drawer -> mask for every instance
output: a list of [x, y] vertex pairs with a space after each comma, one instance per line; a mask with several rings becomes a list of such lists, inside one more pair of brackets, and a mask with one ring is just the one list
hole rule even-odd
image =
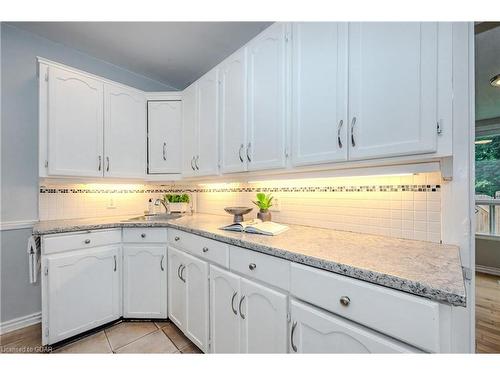
[[230, 246], [230, 268], [231, 270], [275, 286], [285, 290], [289, 290], [290, 284], [290, 262], [285, 260], [281, 259], [254, 251], [234, 246]]
[[438, 303], [419, 297], [344, 276], [298, 264], [291, 264], [291, 294], [300, 299], [400, 340], [430, 352], [440, 352], [439, 335], [440, 331], [439, 327], [440, 307]]
[[123, 242], [144, 243], [167, 243], [167, 228], [123, 228]]
[[117, 243], [121, 243], [121, 229], [114, 229], [112, 230], [103, 230], [80, 232], [76, 232], [61, 234], [46, 235], [42, 236], [42, 248], [44, 254], [51, 254], [71, 250], [75, 250]]
[[169, 243], [179, 250], [183, 250], [208, 261], [225, 267], [229, 267], [229, 245], [221, 242], [178, 230], [174, 229], [169, 229]]

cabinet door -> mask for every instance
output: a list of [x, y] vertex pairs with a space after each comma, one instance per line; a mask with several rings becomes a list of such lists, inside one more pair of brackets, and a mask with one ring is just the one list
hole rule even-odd
[[247, 85], [246, 48], [242, 48], [223, 62], [219, 68], [219, 72], [221, 83], [221, 149], [221, 168], [223, 173], [238, 172], [245, 171], [247, 158], [245, 154], [246, 136], [246, 127]]
[[197, 93], [197, 83], [194, 83], [183, 91], [182, 100], [183, 105], [182, 118], [182, 173], [183, 177], [190, 177], [194, 175], [196, 171], [194, 164], [194, 160], [198, 150], [197, 135], [197, 112], [196, 114], [197, 101], [196, 97]]
[[198, 140], [195, 164], [197, 176], [202, 176], [217, 175], [218, 173], [218, 113], [218, 87], [218, 70], [214, 69], [201, 78], [197, 83], [197, 138]]
[[332, 314], [330, 314], [318, 309], [300, 302], [292, 300], [291, 305], [291, 318], [292, 322], [290, 347], [291, 345], [291, 352], [308, 353], [407, 353], [412, 351], [407, 346], [394, 340]]
[[292, 165], [304, 165], [347, 160], [347, 35], [347, 24], [343, 23], [323, 22], [292, 23], [292, 156]]
[[349, 141], [350, 145], [350, 159], [362, 159], [434, 152], [437, 146], [437, 23], [422, 23], [412, 22], [398, 23], [366, 22], [349, 24], [349, 125], [352, 137]]
[[239, 311], [241, 318], [241, 353], [287, 353], [287, 296], [271, 289], [242, 278], [241, 281], [241, 296], [239, 304]]
[[276, 168], [281, 168], [285, 166], [285, 135], [287, 118], [286, 113], [286, 75], [287, 71], [286, 44], [286, 23], [275, 23], [251, 41], [247, 48], [248, 54], [248, 140], [245, 146], [245, 156], [247, 160], [249, 170], [260, 170]]
[[182, 101], [148, 101], [148, 173], [152, 174], [173, 173], [181, 173], [181, 160], [182, 150], [180, 149], [182, 133], [181, 129], [182, 123]]
[[185, 274], [185, 257], [183, 253], [171, 247], [168, 247], [168, 316], [174, 323], [178, 327], [182, 330], [185, 330], [186, 302], [186, 280], [184, 276]]
[[48, 339], [48, 345], [57, 342], [119, 318], [121, 314], [120, 307], [121, 303], [120, 246], [106, 246], [47, 256], [46, 263], [48, 270], [47, 282], [48, 318], [44, 317], [44, 321], [48, 322]]
[[106, 84], [104, 90], [104, 175], [109, 177], [140, 178], [144, 177], [146, 170], [146, 101], [142, 94], [136, 91], [117, 86]]
[[238, 313], [239, 289], [239, 277], [227, 271], [211, 265], [210, 268], [210, 309], [211, 353], [240, 353], [240, 318]]
[[123, 316], [126, 318], [141, 318], [146, 319], [155, 318], [162, 319], [167, 318], [167, 272], [166, 245], [123, 245], [123, 293], [124, 303]]
[[182, 274], [186, 281], [186, 306], [185, 333], [187, 337], [201, 349], [206, 352], [208, 348], [209, 312], [209, 298], [208, 263], [186, 254], [185, 255], [185, 270]]
[[103, 83], [76, 73], [50, 66], [49, 68], [48, 102], [48, 175], [84, 176], [97, 177], [103, 176]]

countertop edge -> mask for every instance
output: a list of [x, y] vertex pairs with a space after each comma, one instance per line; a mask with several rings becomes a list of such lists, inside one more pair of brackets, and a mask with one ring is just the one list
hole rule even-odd
[[430, 287], [420, 282], [376, 272], [348, 265], [296, 253], [283, 249], [258, 244], [248, 241], [233, 238], [172, 222], [124, 222], [118, 221], [110, 223], [74, 225], [70, 227], [56, 227], [49, 230], [33, 230], [33, 234], [38, 236], [90, 230], [121, 228], [156, 227], [173, 228], [236, 246], [242, 247], [265, 254], [338, 274], [407, 293], [439, 302], [462, 307], [466, 307], [466, 296]]

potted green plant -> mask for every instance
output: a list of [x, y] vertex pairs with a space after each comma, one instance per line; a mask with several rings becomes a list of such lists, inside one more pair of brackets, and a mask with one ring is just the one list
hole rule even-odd
[[272, 206], [272, 202], [273, 198], [271, 194], [257, 193], [256, 197], [257, 199], [258, 200], [252, 202], [260, 209], [256, 216], [261, 220], [264, 221], [271, 221], [271, 214], [268, 209]]
[[189, 195], [187, 194], [165, 194], [163, 198], [163, 200], [169, 204], [170, 210], [172, 212], [184, 212], [188, 211], [188, 205], [190, 201]]

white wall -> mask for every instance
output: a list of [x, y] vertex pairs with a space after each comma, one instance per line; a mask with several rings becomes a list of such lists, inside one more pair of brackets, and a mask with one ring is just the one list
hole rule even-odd
[[[36, 57], [41, 56], [146, 91], [170, 91], [170, 87], [70, 48], [2, 23], [1, 28], [1, 170], [1, 206], [0, 221], [3, 226], [14, 221], [27, 221], [38, 220], [38, 83]], [[39, 285], [29, 285], [25, 252], [26, 242], [30, 232], [30, 228], [18, 230], [2, 230], [0, 257], [1, 273], [0, 323], [40, 311], [40, 292]]]

